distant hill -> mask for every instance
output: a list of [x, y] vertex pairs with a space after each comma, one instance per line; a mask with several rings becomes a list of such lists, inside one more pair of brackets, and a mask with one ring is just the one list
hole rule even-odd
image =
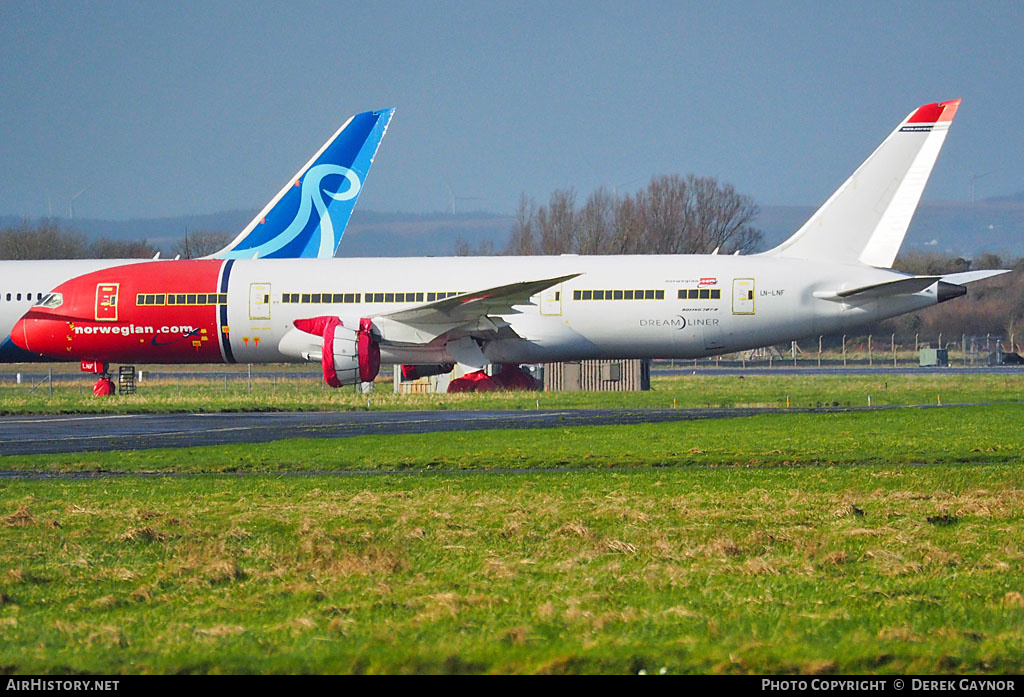
[[[389, 213], [356, 210], [343, 239], [339, 256], [350, 257], [383, 256], [440, 256], [454, 254], [460, 238], [474, 246], [489, 240], [499, 250], [505, 245], [515, 218], [489, 213], [431, 214]], [[1014, 195], [982, 200], [973, 205], [965, 202], [939, 202], [922, 204], [916, 213], [904, 245], [905, 251], [932, 251], [971, 258], [983, 252], [991, 252], [1014, 258], [1024, 256], [1024, 192]], [[57, 220], [62, 226], [78, 230], [91, 238], [105, 237], [121, 240], [145, 239], [161, 248], [170, 249], [186, 230], [202, 230], [238, 233], [251, 218], [253, 212], [236, 210], [202, 215], [120, 221], [89, 219]], [[815, 210], [815, 206], [762, 206], [756, 225], [764, 231], [763, 249], [768, 249], [784, 240], [802, 225]], [[0, 228], [21, 223], [18, 217], [0, 217]]]
[[1024, 205], [1024, 191], [1013, 194], [985, 199], [985, 202], [992, 203], [1015, 203]]
[[460, 238], [475, 247], [484, 241], [491, 241], [497, 249], [503, 247], [515, 221], [513, 217], [484, 213], [412, 215], [365, 212], [361, 215], [356, 210], [342, 240], [338, 256], [347, 257], [390, 256], [442, 256], [455, 254]]

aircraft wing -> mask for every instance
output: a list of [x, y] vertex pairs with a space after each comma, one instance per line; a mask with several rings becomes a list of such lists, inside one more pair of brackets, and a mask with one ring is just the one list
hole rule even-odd
[[394, 321], [419, 325], [430, 324], [447, 324], [471, 320], [488, 315], [497, 315], [520, 314], [513, 307], [517, 305], [532, 305], [529, 298], [543, 290], [575, 277], [580, 274], [571, 274], [554, 278], [516, 283], [463, 294], [381, 316]]
[[462, 329], [465, 333], [480, 332], [495, 333], [508, 326], [499, 316], [519, 313], [514, 306], [521, 305], [532, 305], [529, 298], [544, 290], [581, 274], [570, 274], [552, 278], [520, 282], [467, 293], [403, 310], [373, 317], [374, 324], [381, 332], [383, 341], [403, 343], [427, 343], [455, 329]]

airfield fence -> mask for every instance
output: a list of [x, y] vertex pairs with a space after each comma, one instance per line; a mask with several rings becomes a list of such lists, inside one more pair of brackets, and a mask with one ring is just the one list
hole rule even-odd
[[1007, 355], [1021, 352], [1021, 346], [1016, 343], [1016, 334], [1006, 337], [991, 334], [923, 337], [919, 334], [904, 336], [893, 334], [879, 335], [855, 335], [820, 336], [814, 339], [791, 342], [788, 346], [778, 345], [698, 359], [658, 361], [653, 369], [680, 369], [688, 367], [757, 368], [785, 367], [790, 368], [906, 368], [919, 366], [922, 349], [945, 349], [948, 367], [974, 368], [1001, 365]]
[[[923, 337], [919, 335], [906, 336], [890, 335], [826, 336], [736, 353], [697, 359], [665, 359], [652, 362], [652, 375], [669, 374], [695, 368], [762, 369], [782, 368], [877, 369], [907, 369], [919, 366], [919, 356], [922, 349], [941, 348], [946, 350], [949, 368], [980, 368], [1000, 364], [1006, 355], [1022, 352], [1016, 336], [972, 335]], [[184, 390], [190, 385], [220, 386], [225, 393], [276, 391], [292, 385], [322, 382], [321, 371], [307, 366], [239, 364], [235, 366], [159, 366], [152, 369], [143, 366], [134, 374], [141, 390], [148, 384], [180, 384]], [[55, 384], [77, 384], [83, 392], [96, 380], [97, 376], [79, 371], [76, 363], [35, 364], [25, 363], [0, 373], [0, 385], [6, 387], [17, 386], [29, 391], [52, 391]], [[379, 391], [391, 391], [392, 376], [389, 367], [383, 367], [375, 388]], [[360, 385], [343, 388], [353, 392], [365, 391]]]

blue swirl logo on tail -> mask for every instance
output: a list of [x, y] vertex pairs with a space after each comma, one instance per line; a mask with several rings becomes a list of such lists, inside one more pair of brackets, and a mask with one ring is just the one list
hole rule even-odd
[[[337, 165], [324, 164], [311, 167], [301, 181], [299, 209], [289, 225], [282, 231], [265, 243], [239, 250], [237, 256], [267, 258], [278, 257], [278, 252], [296, 241], [305, 231], [308, 242], [303, 248], [316, 249], [315, 257], [332, 257], [337, 245], [334, 229], [325, 195], [331, 200], [340, 202], [349, 201], [357, 197], [362, 185], [357, 174], [348, 168]], [[323, 180], [332, 175], [342, 175], [345, 189], [335, 192], [322, 188]]]
[[328, 258], [334, 256], [394, 110], [388, 109], [354, 115], [289, 182], [231, 244], [211, 258]]

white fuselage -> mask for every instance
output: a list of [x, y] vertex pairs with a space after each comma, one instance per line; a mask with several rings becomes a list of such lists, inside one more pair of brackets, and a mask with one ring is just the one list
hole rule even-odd
[[[877, 300], [839, 302], [815, 296], [905, 277], [891, 271], [863, 266], [755, 256], [682, 255], [678, 256], [568, 256], [258, 260], [235, 260], [230, 266], [226, 320], [231, 332], [219, 338], [224, 361], [251, 363], [311, 360], [290, 346], [286, 336], [295, 334], [294, 320], [320, 316], [337, 316], [349, 323], [368, 317], [383, 329], [380, 345], [384, 362], [411, 364], [459, 361], [442, 339], [417, 344], [387, 331], [387, 315], [441, 298], [434, 293], [468, 293], [522, 281], [580, 274], [546, 290], [501, 319], [510, 325], [504, 332], [481, 336], [483, 353], [490, 362], [534, 362], [610, 358], [694, 358], [771, 345], [812, 335], [836, 332], [934, 304], [938, 300], [934, 286], [919, 293]], [[6, 335], [36, 298], [78, 274], [105, 268], [116, 281], [119, 265], [147, 262], [93, 261], [1, 262], [0, 330]], [[132, 316], [133, 296], [119, 299], [125, 320]], [[6, 301], [6, 293], [32, 293], [33, 300]], [[149, 308], [148, 323], [159, 322], [159, 311]], [[138, 361], [156, 362], [141, 354]]]
[[[331, 314], [347, 320], [375, 318], [422, 304], [431, 292], [471, 292], [521, 281], [579, 273], [578, 277], [555, 286], [532, 298], [533, 305], [517, 306], [518, 314], [502, 316], [517, 336], [487, 341], [483, 351], [491, 362], [533, 362], [609, 358], [693, 358], [770, 345], [816, 334], [829, 333], [936, 304], [935, 288], [893, 300], [843, 303], [814, 297], [815, 291], [836, 291], [904, 277], [899, 273], [866, 267], [751, 256], [684, 255], [678, 256], [614, 256], [490, 257], [236, 261], [230, 275], [228, 316], [234, 360], [241, 362], [295, 361], [296, 356], [281, 350], [280, 342], [296, 319]], [[389, 342], [386, 330], [381, 345], [384, 362], [422, 363], [455, 361], [439, 341], [424, 347]], [[360, 303], [302, 303], [302, 298], [318, 294], [360, 294]], [[377, 294], [425, 293], [422, 301], [376, 302]], [[252, 300], [270, 295], [270, 307], [254, 310]], [[299, 295], [300, 303], [282, 302], [284, 294]], [[613, 299], [594, 299], [598, 292]]]

